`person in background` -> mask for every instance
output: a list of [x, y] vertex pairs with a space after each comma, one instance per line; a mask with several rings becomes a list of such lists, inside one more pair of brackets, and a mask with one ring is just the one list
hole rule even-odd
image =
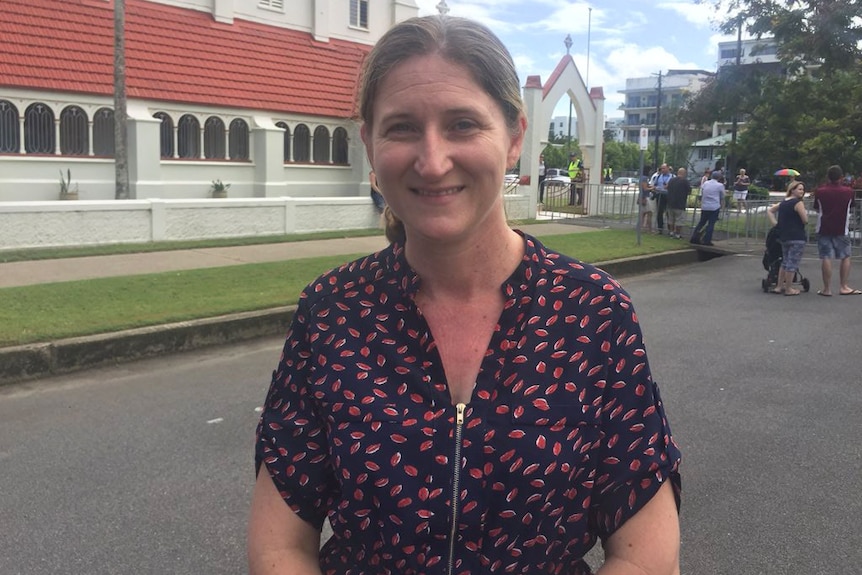
[[700, 219], [691, 236], [689, 243], [709, 246], [713, 246], [712, 237], [715, 224], [719, 216], [725, 192], [723, 181], [723, 175], [721, 171], [716, 170], [711, 173], [711, 178], [701, 188], [701, 212]]
[[667, 208], [667, 186], [672, 176], [670, 168], [667, 164], [662, 164], [653, 184], [653, 190], [656, 201], [656, 221], [658, 234], [664, 234], [664, 215]]
[[538, 171], [539, 193], [539, 203], [543, 203], [544, 195], [544, 188], [543, 183], [545, 179], [546, 169], [543, 155], [540, 155], [539, 160]]
[[685, 216], [689, 196], [692, 190], [691, 185], [687, 178], [687, 170], [684, 168], [679, 168], [676, 176], [672, 178], [668, 184], [668, 230], [671, 237], [677, 239], [681, 239], [682, 226]]
[[702, 187], [711, 177], [711, 170], [709, 167], [705, 168], [702, 176], [700, 182], [700, 186]]
[[747, 209], [746, 201], [749, 187], [751, 183], [750, 177], [746, 173], [745, 169], [740, 168], [734, 184], [733, 198], [737, 201], [737, 213], [740, 213], [743, 209]]
[[832, 260], [840, 260], [839, 269], [839, 295], [861, 295], [862, 290], [852, 288], [849, 284], [851, 261], [851, 241], [849, 229], [851, 213], [854, 205], [854, 191], [845, 185], [841, 185], [841, 178], [843, 171], [839, 165], [832, 165], [827, 170], [827, 182], [816, 189], [814, 193], [813, 208], [818, 214], [816, 231], [818, 235], [818, 253], [821, 263], [823, 286], [817, 293], [823, 296], [831, 296]]
[[375, 207], [379, 214], [383, 214], [386, 206], [386, 202], [384, 197], [379, 190], [376, 177], [373, 171], [369, 172], [370, 195]]
[[570, 179], [570, 196], [569, 205], [582, 205], [582, 191], [583, 187], [581, 183], [582, 175], [583, 162], [579, 159], [575, 153], [571, 153], [568, 168], [568, 172]]
[[[630, 296], [603, 271], [550, 249], [507, 224], [501, 188], [505, 172], [519, 160], [527, 125], [517, 72], [506, 47], [483, 24], [458, 17], [435, 15], [404, 20], [385, 32], [366, 57], [359, 90], [360, 135], [391, 215], [388, 248], [327, 272], [303, 290], [256, 429], [256, 481], [247, 531], [250, 575], [423, 573], [428, 575], [502, 572], [590, 574], [584, 555], [600, 538], [606, 555], [601, 573], [679, 574], [679, 452], [673, 440]], [[322, 522], [332, 526], [332, 537], [319, 548]]]
[[805, 229], [808, 219], [807, 211], [802, 200], [805, 192], [803, 181], [791, 181], [788, 187], [785, 199], [767, 208], [767, 217], [773, 226], [778, 226], [782, 250], [782, 264], [779, 272], [777, 285], [771, 292], [792, 296], [799, 295], [800, 291], [792, 287], [793, 280], [801, 262], [806, 240], [806, 233]]
[[639, 182], [639, 197], [641, 226], [641, 230], [650, 234], [655, 233], [652, 224], [652, 217], [655, 210], [655, 201], [650, 180], [651, 167], [645, 166]]

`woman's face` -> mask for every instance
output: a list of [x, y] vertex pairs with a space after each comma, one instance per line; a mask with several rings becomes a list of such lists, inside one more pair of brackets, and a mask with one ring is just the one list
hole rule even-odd
[[799, 184], [795, 186], [794, 186], [791, 191], [791, 195], [792, 197], [801, 198], [803, 197], [805, 192], [804, 186], [803, 184]]
[[516, 136], [507, 126], [500, 106], [479, 86], [465, 69], [436, 55], [412, 57], [393, 68], [383, 80], [373, 107], [373, 125], [362, 125], [361, 135], [380, 187], [389, 206], [404, 223], [408, 237], [449, 240], [461, 238], [479, 228], [491, 213], [502, 213], [502, 181], [507, 169], [515, 164], [520, 153], [526, 122], [522, 117]]

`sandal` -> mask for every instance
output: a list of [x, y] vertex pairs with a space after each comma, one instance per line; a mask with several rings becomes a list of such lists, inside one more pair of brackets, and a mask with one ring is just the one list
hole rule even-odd
[[839, 292], [840, 295], [862, 295], [862, 290], [856, 289], [854, 289], [848, 292]]
[[800, 294], [801, 293], [799, 290], [793, 289], [789, 289], [784, 292], [785, 297], [786, 296], [795, 296]]
[[784, 294], [784, 290], [782, 288], [772, 287], [774, 288], [770, 288], [769, 293], [774, 294]]

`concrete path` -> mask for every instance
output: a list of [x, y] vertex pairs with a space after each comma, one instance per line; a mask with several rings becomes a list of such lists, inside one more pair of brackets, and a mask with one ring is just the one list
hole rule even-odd
[[[342, 238], [244, 246], [167, 251], [4, 263], [0, 263], [0, 288], [107, 277], [123, 276], [284, 260], [335, 255], [366, 254], [379, 250], [387, 245], [385, 236], [377, 236]], [[518, 228], [532, 235], [564, 234], [594, 230], [596, 228], [556, 222], [525, 225]]]

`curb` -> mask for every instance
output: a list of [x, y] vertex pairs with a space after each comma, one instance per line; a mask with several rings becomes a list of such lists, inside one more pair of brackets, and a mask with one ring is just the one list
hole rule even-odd
[[265, 310], [247, 312], [102, 334], [64, 339], [52, 342], [0, 348], [0, 385], [31, 379], [72, 372], [87, 368], [130, 361], [286, 333], [296, 306], [284, 306]]
[[[249, 340], [264, 337], [285, 334], [297, 306], [293, 305], [275, 308], [114, 332], [4, 348], [0, 348], [0, 386], [27, 380], [68, 373], [84, 369]], [[596, 265], [616, 278], [653, 272], [672, 267], [703, 261], [731, 253], [720, 250], [681, 249], [672, 252], [600, 262]]]

